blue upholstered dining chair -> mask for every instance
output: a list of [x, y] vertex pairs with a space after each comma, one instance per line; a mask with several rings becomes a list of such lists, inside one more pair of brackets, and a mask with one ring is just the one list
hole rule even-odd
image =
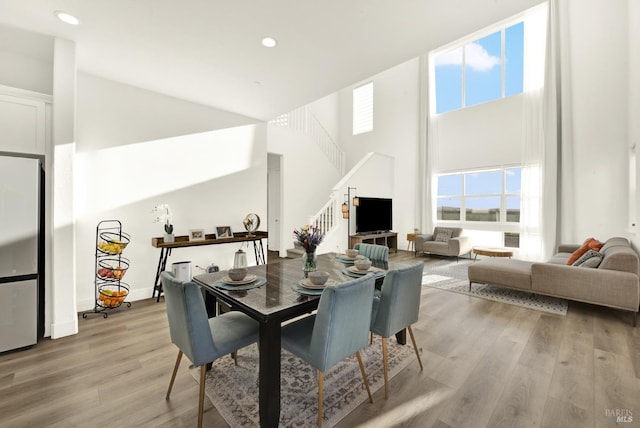
[[372, 275], [365, 276], [333, 286], [327, 286], [323, 291], [316, 314], [282, 327], [282, 344], [283, 348], [296, 355], [318, 370], [318, 426], [322, 427], [323, 411], [323, 373], [350, 355], [356, 354], [370, 402], [373, 402], [359, 350], [367, 346], [375, 281]]
[[372, 333], [382, 336], [383, 365], [385, 386], [385, 398], [388, 398], [388, 373], [387, 350], [387, 339], [393, 335], [406, 328], [409, 332], [421, 371], [423, 367], [411, 326], [418, 320], [424, 263], [420, 261], [407, 266], [387, 272], [379, 294], [373, 301], [371, 328]]
[[203, 297], [199, 286], [192, 282], [182, 282], [176, 279], [171, 272], [161, 272], [161, 280], [164, 292], [171, 340], [179, 350], [166, 397], [169, 399], [172, 388], [183, 353], [196, 367], [200, 367], [200, 387], [199, 394], [198, 427], [202, 427], [206, 365], [223, 356], [258, 341], [259, 323], [242, 313], [233, 311], [208, 319]]
[[389, 249], [387, 246], [372, 244], [360, 243], [354, 244], [354, 249], [358, 250], [359, 254], [364, 256], [368, 258], [373, 261], [379, 261], [388, 262], [389, 253]]

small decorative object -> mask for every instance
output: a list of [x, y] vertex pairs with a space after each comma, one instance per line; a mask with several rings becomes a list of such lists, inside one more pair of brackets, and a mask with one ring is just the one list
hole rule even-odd
[[233, 268], [242, 268], [247, 267], [247, 262], [246, 253], [241, 249], [240, 249], [235, 253], [234, 257], [234, 261]]
[[236, 281], [240, 281], [244, 279], [248, 272], [248, 268], [233, 268], [228, 271], [228, 275], [231, 280]]
[[299, 230], [294, 228], [293, 236], [298, 244], [304, 248], [305, 252], [303, 255], [303, 273], [305, 278], [307, 278], [309, 272], [317, 270], [317, 261], [316, 250], [318, 245], [322, 242], [324, 235], [320, 230], [312, 225], [305, 225]]
[[170, 208], [168, 204], [155, 205], [152, 211], [155, 215], [154, 223], [164, 223], [164, 229], [165, 233], [163, 238], [163, 242], [168, 243], [173, 243], [175, 240], [173, 233], [174, 228], [171, 222], [172, 217], [172, 213]]
[[358, 270], [363, 271], [369, 270], [372, 264], [371, 260], [366, 258], [362, 258], [364, 259], [356, 259], [354, 263], [355, 266]]
[[317, 285], [321, 285], [325, 284], [329, 277], [329, 273], [325, 271], [312, 271], [314, 272], [309, 272], [308, 277], [312, 284]]
[[248, 233], [247, 237], [252, 237], [257, 230], [260, 225], [260, 218], [257, 214], [249, 213], [244, 217], [243, 224]]
[[201, 241], [205, 240], [205, 234], [203, 229], [193, 229], [189, 231], [189, 241]]
[[172, 243], [175, 241], [175, 237], [173, 234], [173, 229], [174, 229], [172, 224], [166, 223], [164, 226], [165, 233], [163, 239], [165, 243]]
[[229, 238], [233, 237], [232, 231], [230, 226], [218, 226], [217, 228], [216, 226], [217, 235], [218, 239], [223, 238]]

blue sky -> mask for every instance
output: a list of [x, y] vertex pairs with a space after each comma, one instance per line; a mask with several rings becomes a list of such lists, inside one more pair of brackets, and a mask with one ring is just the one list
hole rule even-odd
[[[436, 97], [436, 113], [442, 113], [462, 107], [462, 96], [464, 84], [465, 106], [469, 106], [497, 99], [502, 96], [502, 53], [501, 48], [502, 32], [499, 31], [455, 49], [435, 56], [435, 65]], [[522, 93], [523, 83], [523, 49], [524, 23], [521, 22], [505, 29], [505, 96]], [[463, 49], [465, 62], [465, 82], [463, 82]]]

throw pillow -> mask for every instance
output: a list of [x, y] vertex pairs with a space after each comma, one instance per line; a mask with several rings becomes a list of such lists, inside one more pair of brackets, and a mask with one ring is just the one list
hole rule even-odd
[[573, 263], [573, 267], [574, 266], [593, 268], [597, 268], [601, 262], [604, 257], [604, 255], [590, 248], [586, 253]]
[[603, 244], [597, 240], [593, 238], [587, 238], [580, 248], [573, 252], [567, 262], [567, 265], [574, 265], [575, 262], [589, 250], [599, 251]]
[[451, 239], [453, 232], [451, 229], [442, 229], [436, 234], [435, 238], [435, 242], [447, 242]]
[[589, 268], [598, 268], [602, 261], [604, 257], [592, 257], [584, 262], [578, 267]]

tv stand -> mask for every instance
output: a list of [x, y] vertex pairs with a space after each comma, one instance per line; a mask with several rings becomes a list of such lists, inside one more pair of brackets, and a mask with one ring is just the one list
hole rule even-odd
[[363, 243], [380, 245], [387, 246], [391, 252], [397, 252], [397, 233], [393, 232], [374, 232], [370, 233], [351, 235], [349, 238], [349, 248], [353, 248], [357, 243]]

